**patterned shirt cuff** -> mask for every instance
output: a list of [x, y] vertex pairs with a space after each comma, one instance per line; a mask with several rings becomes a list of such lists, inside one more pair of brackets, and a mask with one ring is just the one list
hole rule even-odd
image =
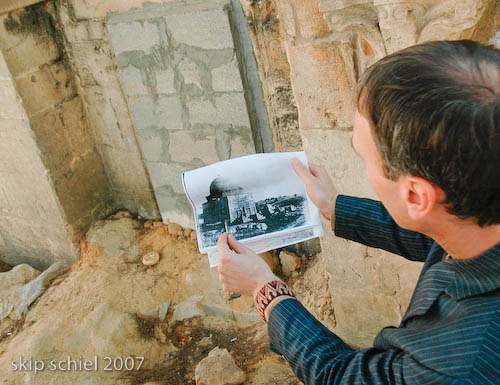
[[268, 282], [259, 289], [254, 296], [255, 305], [257, 310], [264, 321], [267, 322], [266, 316], [266, 309], [279, 299], [280, 299], [281, 301], [282, 297], [291, 298], [296, 298], [290, 287], [285, 283], [278, 279], [276, 279]]

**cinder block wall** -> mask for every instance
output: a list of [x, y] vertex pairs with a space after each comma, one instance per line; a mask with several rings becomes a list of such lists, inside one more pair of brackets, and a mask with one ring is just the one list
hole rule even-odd
[[163, 220], [169, 220], [188, 227], [194, 227], [192, 209], [183, 191], [180, 176], [182, 172], [227, 159], [254, 153], [255, 147], [247, 106], [228, 14], [229, 1], [210, 0], [147, 5], [139, 9], [109, 16], [107, 27], [120, 70], [125, 90], [142, 151], [144, 155]]

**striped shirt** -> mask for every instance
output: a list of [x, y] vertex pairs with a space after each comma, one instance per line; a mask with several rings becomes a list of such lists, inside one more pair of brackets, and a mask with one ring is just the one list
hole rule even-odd
[[361, 350], [353, 350], [318, 321], [295, 299], [283, 300], [274, 307], [269, 316], [268, 329], [272, 351], [284, 356], [299, 379], [305, 384], [493, 384], [500, 384], [500, 243], [476, 257], [464, 260], [446, 259], [447, 252], [429, 237], [418, 233], [400, 228], [380, 202], [376, 201], [339, 195], [336, 201], [335, 214], [335, 234], [340, 237], [398, 254], [410, 260], [425, 262], [409, 306], [399, 326], [383, 328], [374, 339], [373, 347]]

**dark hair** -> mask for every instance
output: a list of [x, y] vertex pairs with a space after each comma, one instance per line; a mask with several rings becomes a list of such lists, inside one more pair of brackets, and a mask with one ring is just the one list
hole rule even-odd
[[423, 177], [442, 189], [446, 195], [446, 205], [448, 212], [463, 219], [474, 218], [480, 227], [500, 223], [500, 51], [473, 41], [442, 41], [425, 43], [402, 50], [382, 59], [369, 68], [360, 81], [358, 88], [358, 108], [370, 122], [375, 142], [382, 158], [386, 177], [392, 180], [406, 174]]

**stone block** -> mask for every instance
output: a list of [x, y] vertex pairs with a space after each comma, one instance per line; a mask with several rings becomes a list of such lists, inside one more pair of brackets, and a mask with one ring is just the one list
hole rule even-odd
[[140, 22], [134, 21], [115, 24], [109, 23], [107, 25], [111, 42], [116, 55], [128, 51], [137, 51], [150, 52], [152, 48], [160, 43], [160, 38], [159, 31], [156, 25], [150, 22], [144, 21]]
[[211, 130], [205, 131], [198, 130], [194, 131], [182, 131], [172, 132], [170, 135], [170, 141], [169, 150], [171, 158], [174, 162], [190, 163], [197, 158], [201, 160], [205, 164], [211, 164], [219, 161], [218, 155], [216, 149], [215, 135], [210, 135]]
[[21, 77], [17, 79], [17, 86], [25, 108], [27, 113], [31, 116], [47, 108], [60, 103], [65, 99], [74, 94], [74, 89], [71, 75], [67, 70], [62, 63], [58, 63], [51, 65], [44, 65], [38, 70], [31, 74]]
[[212, 84], [213, 90], [217, 92], [234, 91], [243, 91], [243, 87], [241, 77], [236, 59], [235, 59], [229, 63], [224, 64], [212, 70]]
[[150, 175], [152, 185], [155, 188], [166, 185], [171, 186], [174, 192], [178, 194], [184, 194], [184, 190], [182, 185], [181, 176], [182, 172], [188, 171], [194, 167], [184, 166], [180, 165], [171, 163], [170, 164], [157, 162], [148, 162], [147, 164]]
[[87, 3], [87, 0], [69, 0], [69, 4], [70, 3], [76, 18], [79, 19], [90, 19], [95, 16], [93, 15], [92, 12]]
[[12, 79], [0, 79], [0, 119], [22, 119], [26, 117], [26, 114], [22, 105], [21, 100], [18, 95], [14, 86]]
[[178, 69], [183, 77], [185, 84], [195, 84], [198, 88], [202, 89], [200, 68], [198, 66], [195, 62], [185, 57], [178, 65]]
[[99, 40], [104, 39], [105, 33], [105, 26], [103, 22], [104, 21], [97, 20], [99, 21], [92, 21], [92, 20], [88, 22], [88, 36], [90, 40]]
[[214, 97], [213, 101], [206, 97], [189, 98], [187, 102], [191, 124], [230, 124], [236, 126], [243, 126], [250, 127], [248, 112], [243, 93], [233, 93], [229, 94], [224, 94]]
[[352, 132], [335, 130], [309, 129], [301, 131], [304, 149], [307, 153], [308, 161], [312, 163], [324, 166], [333, 180], [338, 191], [343, 194], [366, 197], [374, 199], [378, 199], [376, 195], [371, 188], [366, 178], [364, 162], [357, 156], [351, 146], [351, 142]]
[[84, 107], [81, 98], [78, 96], [63, 104], [61, 110], [62, 121], [72, 150], [77, 154], [83, 154], [95, 147], [95, 138], [84, 111]]
[[214, 9], [210, 10], [203, 10], [181, 14], [174, 14], [165, 16], [168, 28], [175, 43], [179, 44], [183, 44], [204, 49], [216, 49], [233, 48], [232, 36], [229, 23], [228, 16], [222, 9]]
[[174, 78], [175, 75], [173, 69], [169, 68], [169, 69], [159, 71], [155, 73], [156, 79], [156, 90], [158, 94], [169, 94], [176, 93]]
[[351, 127], [355, 111], [355, 95], [354, 88], [356, 84], [356, 73], [354, 63], [354, 52], [350, 42], [322, 42], [314, 44], [288, 44], [287, 51], [291, 69], [291, 78], [299, 114], [299, 125], [301, 129], [318, 128]]
[[56, 171], [63, 167], [68, 165], [70, 160], [70, 145], [66, 135], [66, 131], [62, 121], [57, 110], [50, 109], [33, 117], [31, 121], [32, 128], [36, 138], [37, 144], [40, 150], [41, 157], [46, 167], [51, 171]]
[[48, 37], [43, 39], [31, 34], [22, 34], [19, 43], [8, 49], [2, 47], [5, 60], [13, 76], [16, 77], [30, 70], [35, 69], [44, 64], [52, 62], [60, 57], [60, 52], [55, 42]]
[[134, 122], [137, 129], [145, 129], [151, 127], [161, 128], [169, 130], [181, 129], [184, 127], [182, 119], [182, 105], [179, 96], [160, 96], [156, 102], [150, 96], [145, 96], [129, 101]]

